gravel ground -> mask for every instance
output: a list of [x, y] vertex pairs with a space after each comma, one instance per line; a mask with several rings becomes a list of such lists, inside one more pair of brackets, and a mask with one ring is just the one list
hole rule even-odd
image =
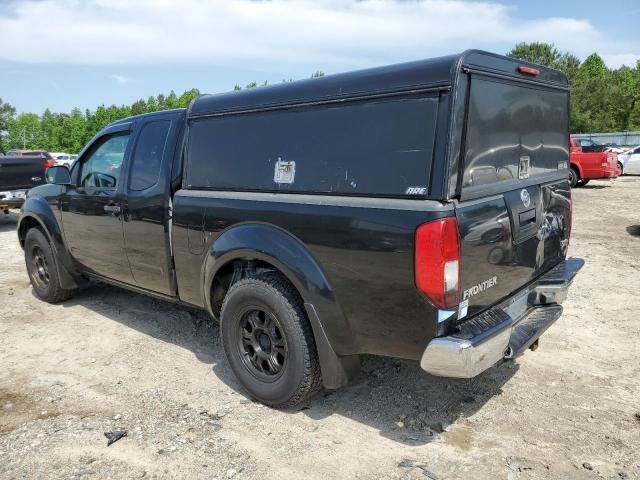
[[[544, 335], [536, 352], [528, 352], [516, 362], [500, 365], [471, 380], [449, 380], [429, 376], [414, 362], [383, 358], [365, 357], [361, 375], [348, 387], [321, 395], [294, 411], [276, 411], [249, 401], [225, 364], [216, 326], [205, 313], [172, 305], [102, 284], [92, 286], [67, 303], [51, 306], [33, 297], [15, 232], [16, 213], [0, 217], [0, 479], [72, 478], [305, 479], [636, 479], [640, 478], [640, 301], [635, 291], [640, 287], [640, 177], [624, 177], [614, 182], [595, 182], [575, 191], [574, 231], [569, 254], [588, 260], [570, 292], [563, 317]], [[108, 447], [104, 432], [127, 430], [127, 436]]]

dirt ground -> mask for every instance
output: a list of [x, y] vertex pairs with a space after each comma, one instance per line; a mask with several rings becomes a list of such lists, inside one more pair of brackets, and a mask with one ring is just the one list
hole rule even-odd
[[[640, 474], [640, 177], [624, 177], [614, 182], [595, 182], [575, 191], [574, 228], [569, 254], [586, 258], [587, 263], [572, 287], [562, 318], [542, 337], [539, 349], [470, 380], [449, 380], [428, 376], [415, 362], [366, 357], [361, 375], [349, 386], [336, 392], [325, 392], [301, 408], [287, 412], [272, 410], [248, 400], [224, 361], [217, 327], [204, 313], [168, 304], [98, 283], [64, 304], [51, 306], [33, 297], [15, 232], [16, 213], [0, 217], [0, 479], [72, 478], [297, 479], [638, 479]], [[127, 430], [127, 436], [107, 448], [104, 431]]]

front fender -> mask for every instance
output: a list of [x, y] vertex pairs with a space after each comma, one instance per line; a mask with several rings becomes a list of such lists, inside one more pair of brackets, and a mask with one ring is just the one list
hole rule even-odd
[[285, 275], [297, 289], [303, 299], [313, 331], [320, 360], [324, 383], [327, 388], [336, 388], [345, 384], [354, 371], [354, 358], [338, 358], [353, 349], [353, 335], [347, 320], [344, 315], [334, 292], [321, 268], [301, 241], [281, 228], [269, 224], [257, 223], [245, 223], [233, 226], [218, 236], [209, 247], [203, 266], [203, 297], [211, 310], [211, 286], [216, 273], [230, 261], [241, 259], [247, 260], [254, 259], [268, 263]]
[[53, 209], [46, 198], [39, 195], [31, 195], [26, 200], [23, 205], [19, 216], [17, 228], [20, 244], [24, 247], [24, 235], [26, 235], [26, 225], [35, 222], [43, 229], [52, 247], [57, 260], [56, 265], [62, 288], [69, 289], [77, 288], [78, 285], [73, 274], [75, 269], [70, 256], [65, 246], [61, 228]]

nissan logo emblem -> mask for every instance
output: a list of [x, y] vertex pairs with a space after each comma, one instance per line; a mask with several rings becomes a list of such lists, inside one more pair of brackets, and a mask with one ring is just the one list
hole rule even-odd
[[530, 195], [527, 189], [522, 189], [520, 193], [520, 197], [525, 208], [528, 208], [531, 204], [531, 200]]

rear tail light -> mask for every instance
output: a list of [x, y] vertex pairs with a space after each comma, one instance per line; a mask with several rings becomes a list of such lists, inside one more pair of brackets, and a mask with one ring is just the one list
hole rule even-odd
[[45, 169], [55, 166], [57, 162], [56, 161], [55, 159], [47, 159], [46, 161], [45, 159], [44, 165], [43, 163]]
[[417, 288], [426, 295], [433, 304], [439, 308], [453, 308], [458, 305], [460, 296], [460, 241], [457, 222], [455, 218], [450, 217], [439, 219], [419, 226], [416, 232], [415, 245], [415, 280]]

